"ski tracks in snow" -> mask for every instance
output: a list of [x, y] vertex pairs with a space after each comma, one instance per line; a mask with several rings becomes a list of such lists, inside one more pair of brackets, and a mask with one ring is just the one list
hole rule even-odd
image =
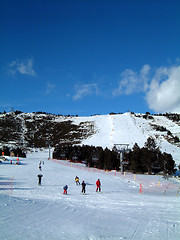
[[[1, 193], [0, 205], [1, 213], [0, 220], [1, 224], [0, 239], [17, 240], [17, 239], [32, 240], [44, 239], [49, 240], [72, 240], [91, 240], [110, 240], [119, 240], [124, 239], [131, 240], [158, 240], [162, 239], [166, 240], [177, 239], [180, 234], [180, 224], [177, 213], [180, 209], [179, 200], [179, 195], [173, 194], [169, 194], [169, 190], [163, 196], [161, 187], [155, 189], [160, 191], [158, 195], [156, 192], [151, 192], [140, 194], [138, 190], [138, 184], [134, 181], [128, 181], [127, 177], [134, 177], [132, 176], [116, 176], [104, 173], [91, 171], [84, 171], [83, 168], [75, 168], [51, 161], [47, 161], [43, 156], [39, 157], [35, 155], [31, 158], [26, 160], [28, 164], [20, 166], [2, 165], [3, 174], [10, 179], [13, 175], [17, 182], [16, 189], [14, 189], [11, 196], [7, 196]], [[39, 160], [44, 160], [42, 186], [38, 186], [37, 181], [37, 176]], [[74, 180], [76, 175], [80, 177], [80, 181], [85, 180], [87, 184], [86, 187], [87, 195], [81, 195], [81, 186], [76, 186]], [[156, 180], [155, 176], [138, 176], [136, 181], [146, 179], [144, 182], [151, 183], [153, 179]], [[95, 192], [96, 187], [95, 182], [99, 177], [102, 184], [102, 193], [100, 194]], [[62, 194], [62, 188], [66, 183], [69, 187], [67, 197]], [[28, 186], [29, 190], [22, 190]]]

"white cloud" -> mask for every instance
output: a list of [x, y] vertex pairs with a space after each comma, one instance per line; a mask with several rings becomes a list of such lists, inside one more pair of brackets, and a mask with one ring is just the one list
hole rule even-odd
[[148, 104], [150, 109], [154, 110], [156, 112], [171, 112], [180, 113], [180, 66], [176, 66], [178, 67], [162, 68], [157, 69], [156, 73], [150, 84], [149, 89], [146, 95], [146, 100]]
[[123, 94], [128, 95], [139, 92], [144, 91], [146, 91], [148, 87], [148, 75], [150, 71], [150, 66], [148, 65], [144, 65], [140, 71], [139, 73], [132, 71], [134, 70], [129, 69], [125, 70], [122, 74], [121, 72], [121, 79], [120, 79], [118, 88], [113, 91], [113, 95], [115, 96]]
[[20, 62], [17, 58], [17, 60], [13, 61], [9, 64], [9, 74], [11, 74], [15, 75], [17, 73], [25, 75], [28, 75], [35, 76], [35, 72], [33, 68], [33, 61], [32, 59], [28, 59], [21, 61]]
[[98, 89], [97, 84], [93, 83], [94, 84], [84, 84], [80, 86], [76, 85], [76, 93], [73, 97], [74, 100], [77, 100], [89, 95], [95, 94], [96, 96], [98, 93]]
[[140, 81], [139, 82], [141, 86], [142, 90], [142, 91], [146, 91], [148, 88], [148, 84], [150, 71], [151, 69], [149, 65], [147, 64], [145, 65], [144, 65], [140, 71], [140, 79], [139, 77]]
[[139, 72], [135, 72], [130, 69], [125, 70], [120, 76], [119, 87], [113, 91], [113, 95], [116, 96], [125, 94], [126, 95], [130, 95], [136, 93], [145, 92], [145, 99], [150, 109], [156, 112], [171, 112], [180, 113], [180, 66], [172, 67], [160, 67], [154, 71], [152, 70], [150, 66], [146, 64], [142, 68]]
[[47, 83], [46, 88], [46, 95], [48, 95], [52, 92], [55, 87], [55, 84], [49, 83]]

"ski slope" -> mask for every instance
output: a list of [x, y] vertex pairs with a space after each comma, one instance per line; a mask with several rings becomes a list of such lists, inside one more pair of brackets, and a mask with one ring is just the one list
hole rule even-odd
[[153, 137], [155, 140], [157, 145], [162, 152], [166, 152], [171, 154], [176, 164], [179, 165], [180, 163], [180, 147], [167, 141], [167, 133], [165, 130], [164, 132], [156, 131], [152, 125], [157, 125], [162, 126], [171, 132], [175, 136], [180, 137], [180, 126], [167, 118], [163, 116], [153, 116], [153, 119], [144, 119], [140, 113], [135, 115], [130, 113], [123, 113], [125, 114], [107, 115], [102, 115], [87, 117], [75, 117], [70, 119], [76, 124], [78, 124], [81, 122], [86, 122], [90, 121], [94, 123], [95, 129], [95, 133], [90, 137], [82, 141], [82, 144], [87, 145], [102, 146], [103, 148], [107, 147], [111, 149], [113, 148], [114, 144], [129, 144], [129, 148], [133, 147], [136, 142], [142, 148], [149, 137]]
[[[95, 240], [106, 239], [117, 240], [121, 239], [134, 240], [178, 240], [180, 235], [180, 185], [178, 181], [174, 179], [170, 179], [166, 180], [159, 176], [134, 175], [127, 173], [123, 175], [115, 172], [107, 172], [88, 168], [80, 164], [74, 164], [64, 161], [48, 160], [49, 155], [48, 151], [37, 152], [29, 153], [26, 159], [20, 159], [21, 165], [12, 165], [9, 163], [0, 163], [0, 240], [39, 240], [43, 239], [50, 240]], [[81, 186], [76, 185], [74, 179], [76, 175], [86, 182], [86, 195], [81, 195]], [[95, 183], [99, 177], [102, 184], [102, 193], [95, 193], [96, 186]], [[43, 173], [42, 185], [38, 187], [38, 181], [37, 174]], [[69, 186], [68, 191], [68, 195], [63, 195], [63, 186], [67, 184]], [[44, 161], [41, 173], [38, 167], [40, 161]], [[140, 194], [140, 183], [142, 192]]]

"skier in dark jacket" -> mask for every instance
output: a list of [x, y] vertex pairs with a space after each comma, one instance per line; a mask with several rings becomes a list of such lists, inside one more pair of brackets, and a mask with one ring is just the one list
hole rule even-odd
[[41, 185], [41, 178], [44, 176], [41, 174], [36, 175], [38, 176], [39, 180], [38, 185]]
[[99, 192], [101, 192], [101, 183], [99, 178], [96, 182], [97, 189], [96, 187], [96, 193], [99, 189]]
[[64, 190], [63, 194], [67, 194], [67, 192], [68, 186], [66, 184], [63, 188]]
[[86, 191], [85, 190], [86, 184], [83, 180], [82, 185], [82, 193], [86, 194], [85, 193]]
[[41, 172], [42, 168], [41, 163], [39, 163], [39, 169]]

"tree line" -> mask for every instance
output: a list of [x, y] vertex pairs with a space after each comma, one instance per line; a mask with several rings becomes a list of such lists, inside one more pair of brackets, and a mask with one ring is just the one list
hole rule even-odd
[[117, 153], [114, 151], [109, 150], [108, 148], [104, 149], [102, 147], [98, 147], [86, 145], [81, 146], [75, 145], [58, 145], [60, 146], [56, 147], [53, 153], [53, 158], [55, 159], [59, 159], [63, 160], [67, 159], [72, 161], [75, 162], [79, 162], [87, 164], [85, 165], [91, 167], [96, 167], [98, 168], [111, 170], [117, 168], [118, 168], [118, 162]]
[[[124, 161], [129, 164], [124, 165], [124, 169], [131, 172], [136, 173], [146, 173], [150, 174], [155, 173], [162, 172], [166, 174], [171, 174], [175, 172], [175, 163], [173, 159], [171, 154], [166, 153], [162, 153], [156, 144], [154, 139], [149, 137], [144, 145], [141, 149], [136, 142], [134, 146], [128, 153], [124, 153]], [[54, 159], [59, 159], [63, 160], [67, 159], [74, 162], [78, 162], [85, 163], [86, 166], [109, 170], [115, 170], [113, 169], [119, 170], [121, 166], [120, 165], [120, 156], [119, 152], [115, 150], [116, 149], [111, 150], [107, 148], [103, 149], [102, 147], [89, 146], [85, 145], [81, 146], [75, 145], [59, 145], [54, 149], [53, 156]]]
[[175, 171], [175, 163], [173, 159], [171, 154], [166, 153], [166, 152], [162, 153], [155, 143], [154, 139], [149, 137], [146, 142], [144, 146], [145, 147], [140, 148], [137, 143], [135, 144], [133, 148], [129, 153], [125, 154], [124, 158], [129, 161], [129, 163], [126, 167], [128, 171], [129, 170], [135, 173], [146, 173], [150, 174], [155, 173], [162, 172], [165, 174], [173, 174]]
[[11, 149], [8, 147], [4, 147], [0, 149], [0, 155], [3, 155], [4, 154], [5, 156], [9, 156], [13, 154], [13, 156], [17, 157], [21, 157], [26, 158], [26, 153], [24, 153], [22, 149], [18, 148], [11, 148]]

